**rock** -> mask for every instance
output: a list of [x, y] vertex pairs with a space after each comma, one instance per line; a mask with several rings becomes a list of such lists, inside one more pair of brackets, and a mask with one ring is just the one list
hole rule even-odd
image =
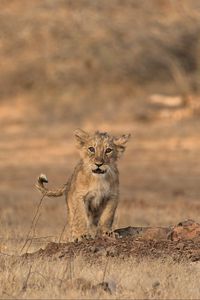
[[117, 229], [113, 232], [118, 233], [119, 238], [130, 236], [140, 237], [143, 239], [151, 240], [154, 239], [158, 240], [163, 239], [168, 239], [168, 236], [171, 231], [171, 227], [125, 227], [127, 228], [123, 228]]
[[180, 242], [180, 243], [177, 244], [176, 249], [181, 250], [183, 250], [185, 246], [185, 244]]
[[159, 94], [154, 94], [150, 96], [150, 102], [155, 105], [159, 106], [163, 108], [167, 107], [168, 108], [178, 108], [184, 106], [185, 102], [183, 98], [179, 95], [175, 96], [170, 96]]
[[187, 240], [200, 239], [200, 224], [194, 221], [189, 219], [179, 223], [175, 226], [172, 228], [171, 235], [171, 239], [172, 241]]
[[106, 255], [109, 256], [113, 257], [117, 255], [117, 251], [116, 247], [112, 246], [108, 247], [107, 250]]
[[92, 287], [93, 291], [103, 291], [111, 295], [112, 293], [111, 288], [110, 290], [109, 283], [104, 281], [100, 283], [96, 285], [94, 285]]
[[169, 228], [161, 227], [157, 227], [153, 228], [153, 227], [151, 228], [147, 228], [147, 230], [141, 235], [143, 239], [150, 240], [164, 240], [168, 238], [168, 235], [171, 230], [169, 226]]
[[160, 285], [160, 283], [157, 279], [154, 283], [153, 281], [152, 287], [155, 289], [159, 287]]

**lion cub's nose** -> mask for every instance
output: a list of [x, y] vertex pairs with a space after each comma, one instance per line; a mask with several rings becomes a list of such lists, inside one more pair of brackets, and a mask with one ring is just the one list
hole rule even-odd
[[104, 164], [99, 162], [94, 164], [98, 167], [98, 168], [102, 166]]

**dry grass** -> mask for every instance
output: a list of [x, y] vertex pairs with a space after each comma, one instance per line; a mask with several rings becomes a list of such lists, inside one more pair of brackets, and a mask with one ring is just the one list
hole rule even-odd
[[[48, 175], [51, 187], [59, 186], [65, 183], [78, 159], [72, 136], [73, 130], [78, 127], [93, 131], [94, 129], [109, 131], [115, 134], [131, 132], [132, 138], [124, 157], [120, 164], [121, 199], [115, 223], [117, 227], [125, 226], [168, 225], [175, 224], [184, 219], [191, 218], [200, 222], [199, 183], [200, 174], [199, 161], [200, 144], [199, 139], [200, 124], [199, 119], [199, 108], [192, 110], [186, 100], [193, 99], [199, 106], [200, 30], [200, 6], [197, 0], [156, 0], [152, 1], [126, 0], [101, 1], [89, 0], [66, 1], [36, 0], [32, 1], [22, 0], [4, 1], [0, 0], [0, 59], [1, 71], [0, 94], [0, 124], [1, 128], [0, 153], [0, 298], [129, 298], [134, 299], [153, 298], [167, 299], [171, 298], [188, 299], [200, 298], [199, 283], [199, 263], [175, 263], [170, 260], [116, 261], [112, 259], [89, 265], [80, 256], [71, 261], [44, 261], [22, 262], [18, 256], [25, 242], [40, 197], [33, 187], [37, 177], [42, 171]], [[58, 241], [65, 223], [65, 200], [61, 199], [44, 199], [37, 217], [37, 223], [31, 235], [32, 241], [28, 251], [34, 251], [44, 246], [50, 241]], [[183, 108], [164, 109], [158, 105], [151, 106], [151, 94], [175, 95], [182, 100]], [[95, 285], [103, 281], [107, 281], [112, 294]]]
[[[32, 262], [18, 262], [13, 258], [1, 257], [0, 294], [2, 298], [43, 299], [82, 299], [86, 298], [97, 299], [177, 299], [197, 299], [200, 297], [199, 278], [199, 264], [182, 263], [178, 264], [170, 260], [159, 260], [155, 261], [146, 259], [143, 261], [138, 262], [133, 259], [122, 261], [116, 261], [114, 258], [109, 260], [107, 268], [105, 273], [105, 266], [107, 263], [107, 257], [97, 264], [89, 264], [81, 257], [77, 257], [70, 261], [54, 261], [44, 260]], [[100, 285], [103, 281], [105, 285]]]

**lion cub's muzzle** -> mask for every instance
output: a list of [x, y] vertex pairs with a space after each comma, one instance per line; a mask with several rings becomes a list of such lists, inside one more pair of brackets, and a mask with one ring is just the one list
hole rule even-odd
[[106, 170], [103, 170], [99, 168], [96, 169], [91, 171], [94, 173], [97, 174], [105, 174], [106, 172]]
[[101, 168], [103, 164], [104, 163], [95, 163], [95, 165], [97, 168], [92, 170], [93, 173], [98, 174], [105, 174], [106, 172], [106, 170]]

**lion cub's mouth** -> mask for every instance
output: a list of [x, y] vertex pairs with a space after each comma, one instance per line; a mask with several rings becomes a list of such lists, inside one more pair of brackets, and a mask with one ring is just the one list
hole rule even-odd
[[96, 169], [91, 171], [94, 173], [97, 174], [105, 174], [106, 172], [106, 170], [103, 170], [99, 168]]

